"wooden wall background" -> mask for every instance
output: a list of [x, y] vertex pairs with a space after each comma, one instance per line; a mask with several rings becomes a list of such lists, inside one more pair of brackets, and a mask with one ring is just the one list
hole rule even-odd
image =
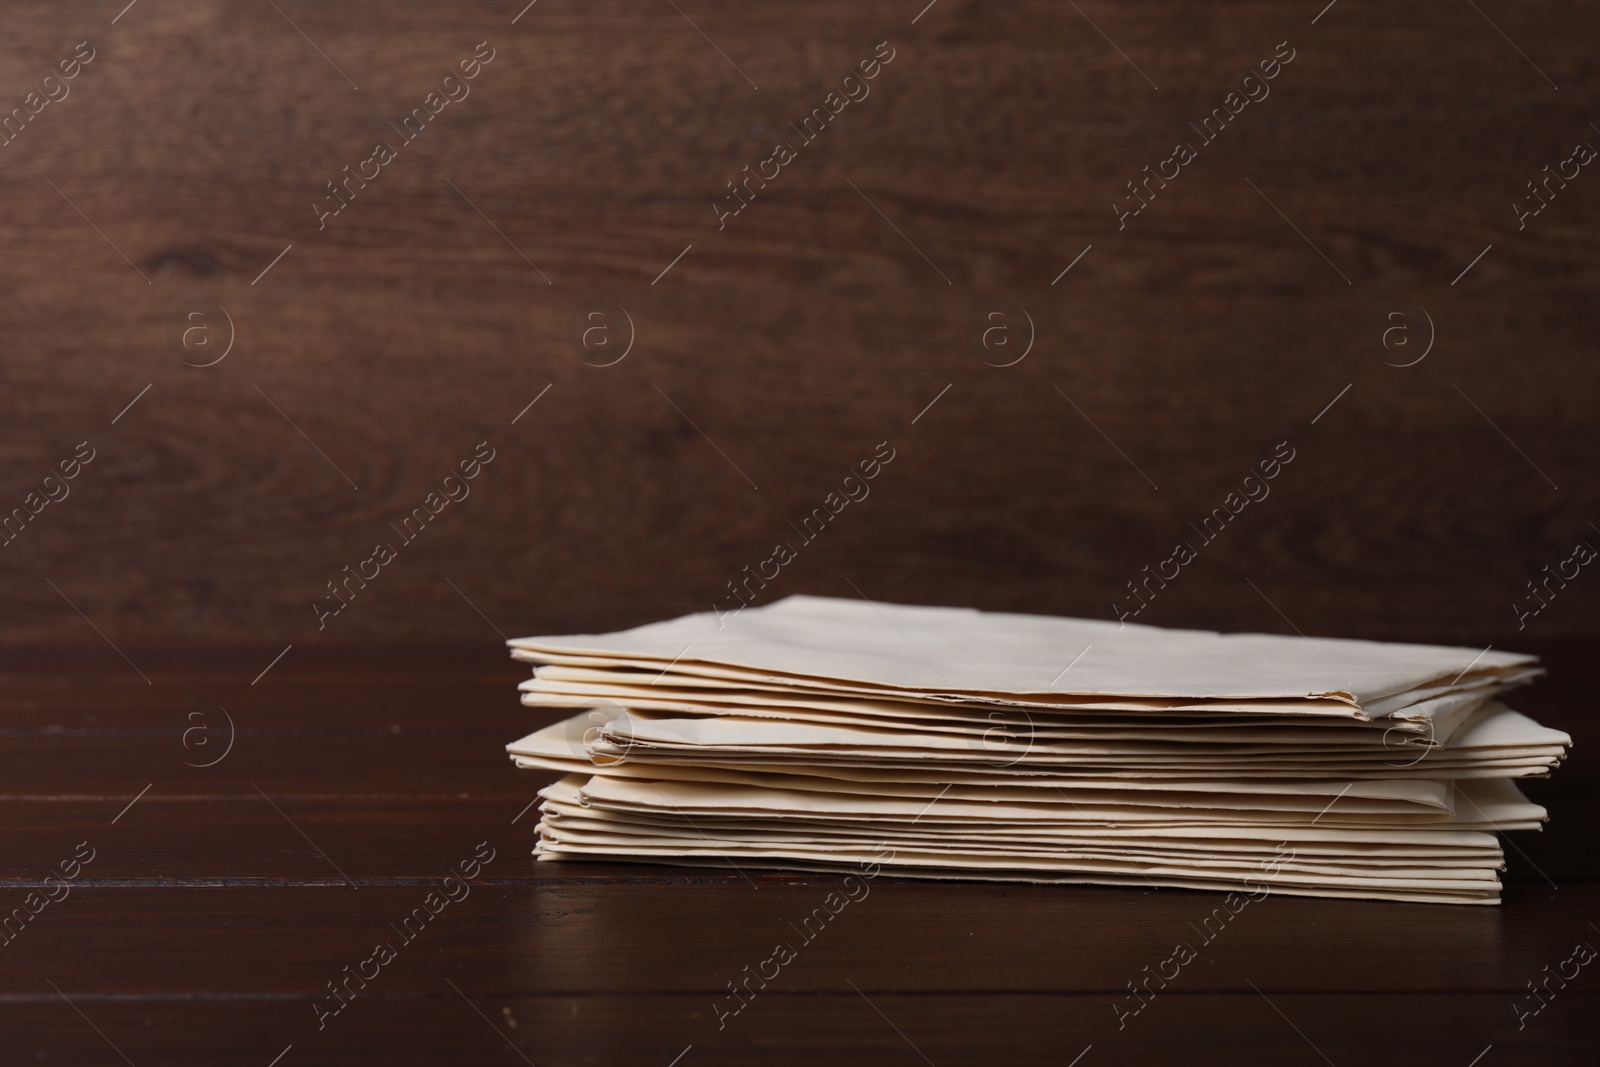
[[[14, 108], [84, 39], [96, 58], [0, 152], [0, 507], [13, 508], [84, 440], [97, 458], [0, 553], [8, 641], [97, 641], [84, 617], [116, 643], [438, 641], [619, 627], [709, 607], [884, 440], [897, 457], [762, 596], [809, 592], [1109, 617], [1125, 582], [1158, 560], [1283, 440], [1297, 458], [1139, 617], [1164, 624], [1439, 640], [1595, 637], [1600, 575], [1581, 574], [1520, 634], [1511, 604], [1535, 575], [1600, 535], [1595, 482], [1600, 174], [1586, 167], [1519, 231], [1512, 203], [1581, 141], [1600, 146], [1593, 98], [1600, 13], [1576, 4], [1307, 2], [937, 4], [626, 2], [363, 3], [36, 0], [7, 4], [0, 42], [0, 109]], [[310, 604], [485, 439], [494, 463], [323, 632]], [[884, 40], [894, 61], [721, 233], [710, 204]], [[496, 58], [324, 231], [310, 205], [485, 40]], [[1296, 58], [1120, 233], [1111, 204], [1285, 40]], [[621, 363], [593, 367], [569, 338], [575, 316], [598, 304], [626, 308], [637, 338]], [[236, 340], [220, 364], [187, 367], [172, 334], [206, 307], [226, 309]], [[979, 343], [990, 310], [1031, 316], [1036, 342], [1019, 364]], [[1400, 320], [1416, 344], [1384, 350], [1381, 330]]]

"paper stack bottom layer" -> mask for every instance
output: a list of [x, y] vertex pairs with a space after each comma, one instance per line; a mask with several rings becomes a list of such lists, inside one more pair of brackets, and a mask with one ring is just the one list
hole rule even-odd
[[611, 634], [513, 639], [513, 656], [536, 667], [521, 689], [524, 704], [576, 713], [507, 747], [518, 766], [566, 773], [542, 792], [538, 856], [855, 872], [871, 875], [1174, 887], [1453, 903], [1498, 903], [1504, 859], [1496, 832], [1539, 829], [1547, 813], [1522, 795], [1512, 779], [1546, 775], [1563, 759], [1571, 738], [1506, 707], [1504, 693], [1542, 673], [1533, 658], [1509, 653], [1349, 640], [1167, 630], [1097, 621], [797, 597], [732, 614], [701, 614]]

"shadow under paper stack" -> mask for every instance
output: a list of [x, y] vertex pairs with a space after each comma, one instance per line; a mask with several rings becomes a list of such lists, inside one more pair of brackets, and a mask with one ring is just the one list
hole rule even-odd
[[535, 676], [520, 686], [524, 705], [581, 709], [576, 715], [507, 746], [518, 766], [570, 772], [542, 793], [539, 858], [621, 859], [724, 866], [859, 870], [864, 862], [897, 876], [1164, 886], [1456, 903], [1498, 903], [1503, 856], [1495, 831], [1538, 829], [1547, 813], [1522, 795], [1512, 779], [1549, 775], [1571, 740], [1504, 706], [1504, 692], [1543, 673], [1532, 656], [1461, 648], [1164, 629], [1107, 622], [799, 596], [731, 615], [698, 614], [612, 634], [512, 639], [513, 657], [535, 665]]

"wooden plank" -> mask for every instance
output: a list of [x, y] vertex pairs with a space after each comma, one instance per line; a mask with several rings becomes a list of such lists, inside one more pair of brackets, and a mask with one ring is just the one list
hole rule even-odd
[[[107, 1038], [133, 1062], [261, 1067], [291, 1046], [281, 1064], [504, 1063], [628, 1062], [729, 1065], [875, 1062], [890, 1064], [1068, 1064], [1092, 1045], [1080, 1064], [1099, 1058], [1140, 1065], [1170, 1063], [1176, 1057], [1265, 1066], [1323, 1062], [1398, 1065], [1420, 1062], [1467, 1062], [1493, 1045], [1492, 1055], [1520, 1064], [1561, 1065], [1579, 1062], [1594, 1049], [1584, 1021], [1597, 1005], [1594, 993], [1567, 991], [1520, 1033], [1504, 996], [1465, 994], [1408, 996], [1362, 993], [1327, 995], [1174, 995], [1159, 999], [1119, 1031], [1106, 996], [1035, 996], [906, 995], [872, 990], [821, 995], [765, 994], [719, 1031], [705, 996], [517, 997], [480, 989], [468, 972], [443, 972], [439, 992], [426, 998], [359, 1000], [319, 1032], [305, 1002], [110, 1001], [62, 987], [105, 1036], [101, 1037], [56, 994], [0, 1002], [0, 1018], [19, 1050], [44, 1052], [45, 1062], [120, 1063]], [[450, 990], [447, 976], [472, 999]]]
[[[1496, 992], [1511, 998], [1595, 934], [1587, 925], [1600, 889], [1568, 883], [1557, 892], [1524, 888], [1506, 909], [1265, 898], [1225, 922], [1212, 917], [1218, 895], [1186, 892], [927, 883], [880, 885], [829, 919], [805, 921], [841, 885], [745, 884], [476, 884], [424, 924], [400, 927], [477, 843], [464, 840], [455, 850], [437, 849], [438, 878], [405, 884], [247, 885], [220, 886], [82, 885], [11, 934], [0, 993], [37, 991], [37, 975], [66, 976], [83, 991], [143, 997], [310, 994], [387, 942], [401, 959], [376, 985], [389, 996], [437, 991], [439, 968], [464, 970], [484, 989], [523, 994], [694, 992], [714, 996], [758, 970], [786, 943], [797, 958], [783, 967], [785, 992], [849, 992], [848, 979], [867, 989], [985, 993], [1082, 992], [1124, 995], [1186, 942], [1201, 962], [1183, 969], [1183, 992], [1250, 992], [1249, 980], [1268, 991]], [[500, 850], [481, 878], [521, 877], [528, 867], [503, 834], [489, 836]], [[5, 888], [7, 907], [22, 905], [25, 889]], [[121, 843], [108, 835], [96, 847], [109, 859]]]
[[[9, 10], [5, 69], [42, 72], [90, 36], [98, 56], [4, 151], [0, 331], [8, 340], [4, 494], [14, 505], [79, 441], [92, 439], [99, 458], [5, 551], [18, 561], [2, 626], [8, 638], [98, 640], [45, 576], [112, 640], [497, 640], [497, 633], [606, 629], [707, 608], [880, 440], [900, 450], [869, 501], [849, 511], [762, 595], [801, 591], [946, 602], [1108, 617], [1127, 580], [1161, 557], [1281, 439], [1302, 458], [1141, 620], [1288, 630], [1248, 577], [1306, 631], [1416, 638], [1516, 633], [1510, 602], [1545, 564], [1565, 559], [1595, 513], [1593, 409], [1592, 193], [1576, 181], [1520, 232], [1511, 205], [1529, 179], [1593, 133], [1569, 86], [1583, 83], [1593, 12], [1387, 11], [1347, 0], [1318, 20], [1268, 4], [986, 7], [945, 0], [920, 19], [839, 2], [775, 11], [707, 2], [690, 15], [731, 61], [669, 8], [546, 1], [520, 19], [415, 7], [375, 21], [364, 6], [284, 8], [327, 59], [270, 7], [139, 5], [113, 25], [96, 7], [34, 1]], [[483, 440], [502, 457], [325, 630], [311, 604]], [[1112, 202], [1285, 39], [1297, 56], [1204, 154], [1120, 232]], [[720, 232], [711, 204], [882, 40], [897, 52], [855, 103]], [[497, 52], [471, 88], [320, 230], [311, 204], [483, 39]], [[185, 367], [166, 345], [198, 300], [228, 309], [240, 346], [213, 368]], [[640, 343], [614, 367], [587, 366], [568, 334], [593, 302], [626, 307]], [[1385, 366], [1379, 331], [1399, 304], [1425, 307], [1441, 338], [1437, 355], [1409, 369]], [[978, 339], [994, 304], [1027, 308], [1039, 343], [1017, 367], [986, 367]], [[1593, 636], [1576, 591], [1538, 618], [1544, 634]]]

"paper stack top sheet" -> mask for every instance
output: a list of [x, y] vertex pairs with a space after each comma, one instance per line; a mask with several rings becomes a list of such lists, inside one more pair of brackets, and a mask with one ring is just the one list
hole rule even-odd
[[1114, 696], [1148, 699], [1331, 699], [1361, 707], [1436, 683], [1450, 686], [1490, 681], [1536, 665], [1534, 657], [1495, 651], [1338, 639], [1166, 629], [1110, 622], [939, 607], [918, 607], [794, 595], [765, 607], [744, 610], [731, 618], [707, 612], [611, 634], [513, 639], [508, 644], [538, 663], [551, 656], [607, 658], [640, 666], [671, 664], [687, 672], [697, 665], [731, 667], [818, 682], [927, 694], [948, 693], [1000, 698]]
[[813, 869], [873, 863], [899, 875], [1184, 886], [1450, 902], [1497, 903], [1502, 856], [1494, 830], [1538, 828], [1545, 815], [1509, 779], [1549, 774], [1571, 742], [1505, 705], [1505, 693], [1542, 673], [1533, 657], [1497, 651], [1338, 639], [1173, 630], [1097, 621], [799, 596], [732, 614], [703, 613], [611, 634], [520, 638], [507, 643], [535, 672], [521, 687], [525, 705], [573, 709], [576, 715], [507, 746], [518, 765], [570, 774], [544, 793], [538, 854]]

